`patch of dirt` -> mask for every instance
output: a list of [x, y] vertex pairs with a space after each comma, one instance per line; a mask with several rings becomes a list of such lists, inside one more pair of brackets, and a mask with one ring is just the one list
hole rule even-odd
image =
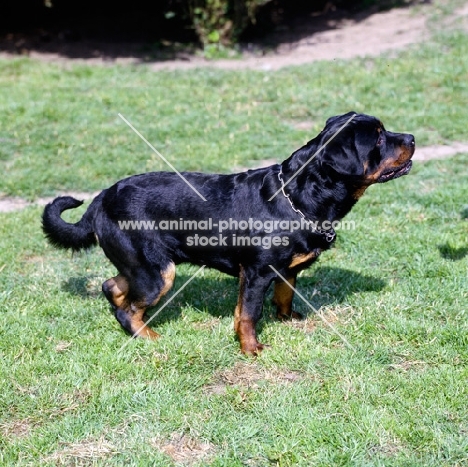
[[[326, 23], [327, 28], [323, 28], [323, 18], [312, 18], [303, 26], [304, 31], [300, 40], [280, 42], [273, 53], [261, 57], [247, 56], [240, 62], [236, 60], [220, 60], [212, 63], [212, 67], [227, 69], [248, 69], [275, 70], [288, 66], [300, 65], [322, 60], [328, 60], [347, 59], [361, 56], [377, 56], [387, 52], [399, 50], [424, 40], [428, 37], [425, 14], [414, 15], [411, 9], [403, 8], [372, 14], [361, 20], [360, 16], [345, 18], [330, 19]], [[150, 66], [154, 70], [165, 68], [172, 68], [175, 64], [171, 63], [161, 64], [157, 63]], [[195, 61], [191, 61], [180, 66], [184, 68], [193, 68], [201, 65]]]
[[26, 418], [27, 419], [10, 421], [0, 425], [0, 433], [6, 438], [12, 439], [17, 438], [23, 438], [28, 436], [34, 427], [34, 423], [30, 419]]
[[439, 145], [423, 147], [419, 148], [417, 147], [414, 155], [412, 160], [421, 161], [426, 161], [434, 159], [443, 159], [451, 157], [458, 154], [464, 153], [468, 153], [468, 143], [459, 142], [455, 142], [450, 145]]
[[319, 310], [315, 313], [313, 313], [301, 320], [295, 320], [285, 321], [284, 325], [288, 326], [301, 331], [306, 334], [310, 334], [315, 332], [318, 326], [323, 326], [328, 327], [337, 323], [343, 322], [348, 313], [350, 307], [334, 308], [329, 307], [324, 310]]
[[400, 363], [391, 364], [388, 366], [389, 370], [398, 370], [406, 372], [412, 370], [425, 370], [428, 366], [427, 362], [421, 361], [412, 361], [401, 359]]
[[467, 3], [461, 7], [453, 12], [453, 13], [449, 18], [444, 21], [443, 26], [445, 30], [451, 29], [455, 29], [459, 30], [468, 31], [468, 3]]
[[208, 320], [193, 323], [193, 328], [197, 330], [206, 330], [213, 331], [221, 326], [221, 319], [219, 318], [213, 318]]
[[[211, 61], [195, 54], [179, 53], [176, 59], [158, 59], [144, 52], [145, 44], [113, 43], [100, 43], [83, 41], [64, 43], [57, 43], [55, 47], [49, 43], [46, 50], [41, 50], [40, 42], [35, 38], [19, 38], [12, 35], [0, 41], [0, 56], [10, 57], [19, 53], [44, 61], [61, 63], [76, 62], [95, 64], [117, 63], [122, 64], [148, 63], [152, 70], [160, 70], [189, 69], [206, 66], [225, 69], [251, 69], [274, 70], [293, 65], [299, 65], [320, 60], [346, 59], [361, 56], [375, 56], [401, 49], [427, 39], [429, 34], [426, 22], [427, 14], [436, 7], [429, 5], [418, 5], [416, 13], [413, 8], [397, 8], [383, 12], [364, 11], [353, 15], [343, 12], [331, 12], [322, 15], [303, 17], [296, 20], [286, 28], [271, 35], [264, 40], [264, 44], [272, 44], [270, 51], [263, 45], [247, 45], [241, 55], [241, 59], [228, 59]], [[460, 23], [460, 18], [468, 15], [465, 7], [453, 13], [454, 24]], [[248, 50], [253, 48], [257, 49], [253, 52]]]
[[369, 449], [369, 453], [373, 459], [377, 456], [383, 456], [391, 458], [399, 454], [403, 450], [400, 444], [395, 441], [388, 441], [381, 444], [375, 445]]
[[209, 458], [215, 453], [215, 447], [213, 444], [206, 442], [202, 442], [196, 439], [181, 433], [173, 433], [170, 440], [165, 440], [155, 439], [150, 441], [151, 445], [163, 453], [167, 455], [175, 462], [190, 466], [198, 463], [201, 461], [209, 462]]
[[4, 197], [0, 199], [0, 212], [12, 212], [21, 210], [31, 205], [32, 204], [22, 198], [14, 197]]
[[224, 370], [215, 375], [213, 383], [204, 387], [208, 394], [222, 395], [226, 392], [227, 387], [241, 387], [247, 389], [257, 389], [262, 383], [281, 384], [293, 383], [302, 379], [302, 375], [298, 372], [292, 371], [268, 370], [260, 367], [254, 363], [243, 363], [237, 362], [233, 368]]
[[55, 347], [55, 351], [59, 353], [62, 352], [64, 352], [68, 350], [72, 344], [72, 342], [61, 341], [57, 343]]
[[90, 465], [90, 462], [95, 462], [96, 459], [109, 457], [117, 453], [117, 449], [111, 444], [101, 437], [99, 440], [87, 440], [77, 443], [63, 443], [63, 448], [46, 457], [45, 462], [54, 462], [54, 465], [72, 465], [76, 466], [81, 465]]
[[[20, 197], [16, 197], [0, 196], [0, 212], [11, 212], [18, 211], [30, 206], [44, 206], [52, 201], [56, 197], [45, 197], [37, 198], [34, 202], [30, 202]], [[71, 196], [79, 200], [83, 200], [84, 201], [92, 199], [97, 196], [101, 192], [88, 193], [71, 191], [58, 194], [56, 196]]]

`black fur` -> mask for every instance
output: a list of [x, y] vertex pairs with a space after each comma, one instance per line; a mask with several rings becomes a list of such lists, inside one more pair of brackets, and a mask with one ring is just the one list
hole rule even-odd
[[70, 224], [62, 220], [60, 216], [63, 211], [76, 208], [82, 205], [84, 201], [79, 201], [69, 196], [56, 198], [52, 203], [47, 205], [42, 218], [42, 225], [44, 233], [51, 244], [58, 248], [71, 249], [76, 251], [96, 245], [96, 240], [93, 231], [92, 220], [93, 222], [93, 210], [89, 209], [80, 221], [75, 224]]

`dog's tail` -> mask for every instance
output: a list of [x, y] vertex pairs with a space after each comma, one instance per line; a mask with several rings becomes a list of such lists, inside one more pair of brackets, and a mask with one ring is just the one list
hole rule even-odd
[[65, 222], [61, 217], [61, 213], [66, 210], [76, 208], [84, 203], [70, 196], [65, 196], [57, 198], [50, 203], [46, 205], [42, 217], [42, 228], [49, 242], [54, 246], [59, 248], [70, 249], [76, 251], [87, 248], [97, 244], [96, 237], [94, 233], [92, 223], [96, 206], [96, 200], [91, 204], [81, 220], [74, 224]]

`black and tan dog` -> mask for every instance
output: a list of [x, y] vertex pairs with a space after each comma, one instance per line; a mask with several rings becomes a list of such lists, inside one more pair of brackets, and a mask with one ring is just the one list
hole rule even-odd
[[[408, 173], [412, 165], [411, 158], [416, 148], [413, 135], [388, 132], [377, 118], [360, 114], [349, 113], [345, 115], [330, 118], [320, 134], [294, 153], [281, 164], [231, 175], [182, 172], [183, 180], [177, 173], [157, 172], [133, 176], [120, 181], [102, 192], [95, 198], [80, 221], [75, 224], [67, 223], [60, 218], [62, 211], [79, 207], [83, 203], [71, 197], [59, 197], [46, 206], [43, 216], [43, 231], [54, 246], [78, 250], [99, 244], [118, 271], [118, 275], [104, 282], [102, 290], [114, 309], [117, 320], [130, 334], [151, 338], [159, 336], [144, 323], [144, 312], [170, 290], [174, 280], [176, 264], [187, 262], [210, 267], [240, 278], [240, 291], [235, 311], [234, 326], [243, 353], [256, 354], [263, 349], [256, 336], [256, 324], [261, 316], [264, 296], [270, 284], [275, 281], [274, 298], [279, 318], [299, 317], [292, 309], [293, 289], [299, 272], [313, 263], [321, 252], [329, 248], [336, 237], [330, 222], [342, 219], [370, 185], [391, 180]], [[290, 229], [290, 225], [297, 225], [301, 220], [301, 228]]]

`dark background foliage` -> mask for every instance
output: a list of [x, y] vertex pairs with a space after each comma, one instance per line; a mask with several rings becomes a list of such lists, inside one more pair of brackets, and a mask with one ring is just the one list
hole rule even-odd
[[109, 0], [4, 0], [0, 3], [0, 34], [5, 35], [15, 33], [39, 33], [42, 41], [46, 42], [56, 37], [66, 41], [78, 41], [84, 39], [96, 40], [143, 41], [157, 41], [164, 40], [181, 42], [216, 43], [230, 44], [235, 42], [257, 38], [271, 31], [293, 16], [317, 14], [336, 9], [352, 12], [365, 8], [384, 9], [402, 1], [396, 0], [379, 1], [375, 0], [315, 0], [311, 1], [297, 0], [158, 0], [150, 2], [143, 0], [134, 0], [130, 2], [117, 2]]

